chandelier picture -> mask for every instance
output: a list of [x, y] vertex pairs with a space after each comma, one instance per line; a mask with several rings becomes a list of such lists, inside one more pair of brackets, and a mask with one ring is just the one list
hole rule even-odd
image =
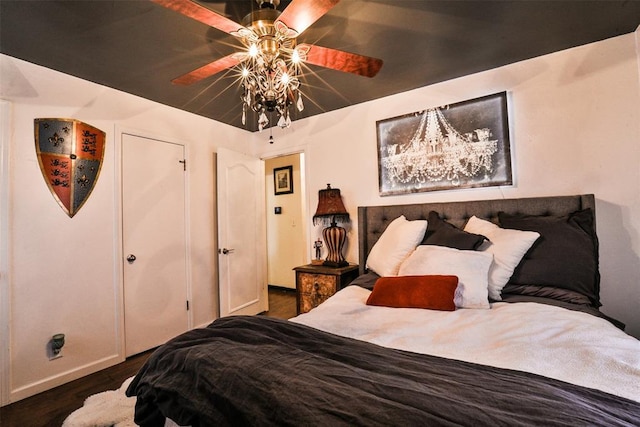
[[242, 49], [172, 80], [173, 84], [184, 85], [193, 84], [224, 70], [236, 67], [241, 87], [242, 124], [246, 126], [247, 116], [250, 111], [256, 112], [258, 129], [262, 130], [270, 124], [270, 119], [274, 113], [278, 118], [277, 125], [285, 129], [291, 125], [291, 109], [303, 111], [304, 105], [301, 89], [302, 64], [310, 64], [367, 77], [374, 77], [382, 66], [382, 60], [357, 54], [311, 44], [297, 43], [297, 38], [310, 26], [336, 5], [341, 0], [293, 0], [283, 11], [277, 10], [280, 0], [256, 0], [258, 8], [247, 15], [240, 24], [191, 0], [152, 0], [153, 2], [234, 36], [241, 42]]
[[430, 109], [423, 113], [419, 126], [408, 144], [404, 146], [394, 146], [388, 147], [388, 156], [383, 159], [383, 165], [388, 171], [391, 179], [405, 184], [410, 182], [421, 183], [428, 181], [439, 181], [446, 180], [455, 186], [460, 185], [460, 176], [474, 177], [481, 173], [487, 176], [493, 171], [493, 155], [497, 150], [497, 140], [491, 138], [491, 132], [488, 128], [476, 129], [471, 133], [463, 135], [454, 128], [444, 117], [440, 108]]
[[[412, 192], [511, 184], [510, 152], [505, 92], [449, 106], [432, 108], [420, 112], [378, 122], [378, 132], [380, 187], [382, 195]], [[445, 117], [445, 113], [456, 119], [455, 123]]]

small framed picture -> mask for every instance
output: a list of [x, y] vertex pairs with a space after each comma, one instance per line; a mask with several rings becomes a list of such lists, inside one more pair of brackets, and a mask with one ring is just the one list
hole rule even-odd
[[274, 168], [273, 172], [274, 180], [274, 195], [290, 194], [294, 192], [293, 185], [293, 181], [292, 166], [284, 166], [286, 167]]

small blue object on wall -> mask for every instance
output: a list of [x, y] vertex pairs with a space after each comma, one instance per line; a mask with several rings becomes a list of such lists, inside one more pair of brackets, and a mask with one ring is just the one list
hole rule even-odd
[[282, 212], [282, 208], [280, 207], [275, 207], [274, 209], [274, 213], [277, 214], [281, 214]]

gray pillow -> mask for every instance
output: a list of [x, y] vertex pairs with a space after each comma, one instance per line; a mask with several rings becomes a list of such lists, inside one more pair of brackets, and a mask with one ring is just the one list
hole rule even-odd
[[600, 281], [598, 251], [598, 240], [593, 226], [594, 218], [591, 209], [586, 209], [563, 216], [544, 216], [512, 215], [502, 212], [498, 214], [500, 225], [505, 228], [540, 232], [541, 237], [536, 241], [514, 271], [509, 283], [516, 285], [525, 285], [566, 289], [586, 296], [594, 307], [600, 307], [599, 292]]
[[424, 238], [421, 245], [432, 245], [443, 246], [463, 250], [477, 250], [486, 239], [484, 236], [467, 232], [462, 230], [442, 219], [437, 212], [431, 211], [428, 216], [428, 223]]
[[359, 276], [355, 279], [349, 283], [349, 286], [359, 286], [371, 290], [374, 288], [375, 284], [380, 277], [380, 276], [373, 272], [369, 272]]

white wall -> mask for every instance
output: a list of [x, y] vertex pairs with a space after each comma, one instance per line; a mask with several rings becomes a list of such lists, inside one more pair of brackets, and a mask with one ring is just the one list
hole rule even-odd
[[[340, 189], [352, 219], [346, 256], [349, 262], [357, 262], [357, 206], [555, 195], [594, 193], [596, 198], [602, 281], [602, 311], [626, 323], [628, 333], [640, 338], [640, 178], [640, 102], [639, 55], [636, 46], [639, 30], [635, 33], [536, 58], [294, 122], [290, 129], [273, 132], [277, 144], [272, 148], [260, 143], [265, 157], [270, 149], [286, 151], [287, 147], [306, 146], [308, 166], [309, 209], [317, 204], [317, 190], [325, 187], [327, 182]], [[502, 91], [508, 91], [515, 185], [507, 187], [443, 191], [398, 196], [380, 197], [378, 191], [376, 121], [437, 106], [458, 102]], [[312, 228], [309, 217], [310, 241], [320, 235], [320, 227]]]
[[[119, 248], [119, 194], [118, 157], [121, 131], [132, 131], [138, 134], [185, 143], [188, 156], [189, 210], [191, 254], [192, 325], [204, 325], [217, 316], [217, 278], [215, 249], [213, 152], [221, 146], [250, 153], [249, 134], [242, 130], [3, 55], [0, 59], [0, 97], [12, 103], [8, 203], [8, 223], [10, 231], [8, 262], [11, 275], [8, 293], [10, 297], [10, 399], [14, 401], [118, 362], [123, 359], [121, 320], [122, 305]], [[40, 172], [35, 151], [34, 118], [57, 118], [77, 118], [107, 133], [105, 159], [96, 187], [82, 209], [71, 219], [64, 213], [50, 193]], [[46, 350], [50, 337], [58, 332], [67, 334], [62, 358], [49, 361]], [[7, 366], [3, 366], [3, 375], [7, 375]]]

